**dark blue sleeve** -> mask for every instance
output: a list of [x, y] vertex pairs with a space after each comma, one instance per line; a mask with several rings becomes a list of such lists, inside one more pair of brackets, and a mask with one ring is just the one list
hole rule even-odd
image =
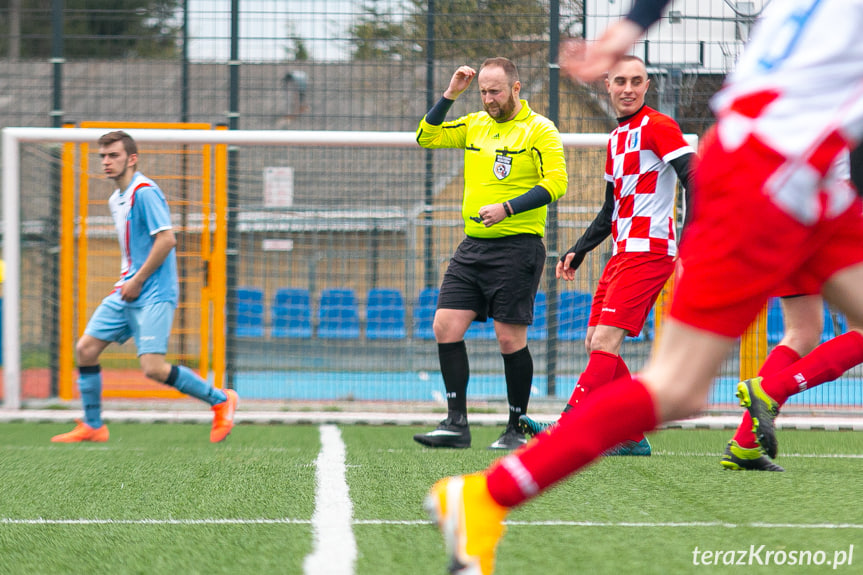
[[[610, 182], [606, 182], [605, 198], [604, 203], [598, 214], [575, 244], [560, 258], [563, 262], [567, 253], [575, 253], [579, 263], [583, 260], [585, 254], [586, 254], [602, 243], [612, 233], [612, 223], [615, 204], [614, 191], [614, 184]], [[576, 265], [571, 265], [574, 270]], [[576, 258], [572, 262], [575, 264]]]
[[541, 207], [550, 203], [552, 200], [551, 194], [542, 186], [536, 185], [525, 193], [510, 200], [508, 202], [512, 210], [512, 215]]
[[450, 100], [442, 96], [435, 105], [429, 111], [426, 116], [426, 122], [431, 125], [436, 126], [442, 124], [449, 110], [453, 104], [455, 100]]
[[644, 29], [646, 29], [659, 20], [665, 7], [669, 4], [671, 0], [636, 0], [626, 17]]
[[851, 151], [850, 158], [850, 172], [852, 181], [857, 189], [859, 195], [863, 196], [863, 143], [860, 143], [855, 149]]

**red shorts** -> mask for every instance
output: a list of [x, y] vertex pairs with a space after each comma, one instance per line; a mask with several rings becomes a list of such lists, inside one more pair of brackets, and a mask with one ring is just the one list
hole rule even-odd
[[594, 295], [588, 326], [607, 325], [627, 330], [630, 336], [637, 336], [641, 331], [648, 315], [663, 287], [674, 270], [674, 260], [671, 256], [648, 253], [635, 253], [625, 252], [617, 254], [610, 259], [603, 272]]
[[793, 277], [777, 289], [775, 293], [771, 294], [774, 297], [779, 297], [783, 298], [799, 296], [818, 295], [820, 292], [820, 285], [815, 281], [809, 281], [814, 278]]
[[761, 192], [761, 186], [772, 174], [776, 161], [768, 151], [755, 146], [743, 146], [733, 153], [727, 152], [715, 141], [708, 145], [697, 172], [692, 219], [680, 249], [679, 265], [670, 316], [688, 325], [728, 337], [739, 337], [771, 296], [798, 293], [820, 293], [822, 285], [836, 272], [863, 261], [863, 206], [858, 199], [843, 213], [835, 217], [822, 219], [812, 225], [804, 225], [779, 208]]

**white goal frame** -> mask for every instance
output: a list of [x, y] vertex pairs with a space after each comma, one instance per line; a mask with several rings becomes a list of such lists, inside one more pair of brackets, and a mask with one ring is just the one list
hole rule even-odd
[[[0, 409], [16, 411], [21, 409], [21, 350], [19, 336], [21, 311], [20, 296], [20, 145], [26, 142], [65, 143], [95, 143], [109, 128], [42, 128], [8, 127], [2, 129], [3, 252], [6, 268], [3, 303], [2, 336], [4, 383], [4, 402]], [[125, 129], [139, 143], [210, 144], [278, 146], [387, 147], [416, 147], [416, 134], [411, 132], [339, 131], [217, 130], [150, 129]], [[568, 133], [562, 135], [563, 147], [578, 148], [605, 146], [609, 134], [582, 134]], [[686, 139], [694, 148], [697, 144], [697, 135], [685, 135]]]

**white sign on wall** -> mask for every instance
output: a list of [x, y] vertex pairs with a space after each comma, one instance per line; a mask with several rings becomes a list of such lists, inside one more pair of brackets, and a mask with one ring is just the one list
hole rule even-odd
[[294, 181], [294, 171], [292, 167], [266, 167], [264, 171], [264, 206], [270, 208], [280, 208], [291, 207], [293, 203]]
[[265, 251], [293, 251], [294, 243], [292, 239], [264, 239], [262, 242], [262, 249]]

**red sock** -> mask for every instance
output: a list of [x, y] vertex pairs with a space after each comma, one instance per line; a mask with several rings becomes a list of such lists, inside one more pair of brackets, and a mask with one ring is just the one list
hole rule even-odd
[[855, 331], [851, 331], [824, 342], [791, 366], [773, 375], [766, 377], [761, 384], [764, 391], [782, 405], [791, 396], [829, 381], [835, 380], [849, 369], [863, 362], [863, 335]]
[[617, 356], [617, 363], [613, 379], [615, 380], [623, 378], [632, 378], [631, 374], [627, 366], [620, 356]]
[[783, 345], [778, 345], [770, 353], [762, 365], [757, 376], [764, 377], [772, 375], [788, 367], [802, 358], [793, 348]]
[[583, 401], [587, 394], [599, 388], [615, 379], [618, 364], [621, 360], [619, 356], [605, 351], [594, 351], [590, 353], [589, 360], [585, 369], [579, 378], [577, 385], [572, 394], [567, 404], [570, 408], [575, 407], [578, 403]]
[[[784, 345], [778, 345], [773, 349], [764, 362], [758, 373], [759, 376], [766, 377], [782, 370], [791, 365], [800, 359], [799, 354], [793, 349]], [[758, 445], [754, 434], [752, 431], [753, 423], [748, 411], [744, 411], [742, 420], [733, 438], [741, 447], [748, 448], [754, 448]]]
[[[614, 380], [623, 379], [631, 379], [632, 376], [625, 363], [620, 356], [617, 356], [617, 364], [614, 376]], [[638, 432], [627, 439], [638, 442], [644, 439], [645, 437], [643, 432]]]
[[654, 429], [658, 423], [654, 401], [646, 387], [636, 377], [616, 381], [594, 392], [575, 410], [564, 415], [557, 426], [550, 433], [538, 435], [525, 447], [497, 461], [487, 472], [488, 486], [492, 497], [500, 504], [509, 507], [518, 505], [592, 462], [605, 451], [617, 445], [633, 434], [643, 433]]

